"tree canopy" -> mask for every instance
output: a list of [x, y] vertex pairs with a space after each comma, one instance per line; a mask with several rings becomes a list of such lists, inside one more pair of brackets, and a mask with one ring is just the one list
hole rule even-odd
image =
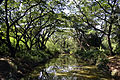
[[[65, 40], [63, 37], [59, 38], [60, 37], [55, 37], [55, 35], [59, 36], [60, 35], [67, 35], [66, 39], [70, 37], [71, 37], [75, 40], [73, 41], [78, 43], [78, 48], [82, 49], [84, 50], [89, 49], [92, 47], [97, 47], [95, 48], [102, 47], [103, 50], [105, 47], [109, 50], [111, 55], [115, 55], [115, 53], [119, 53], [119, 44], [120, 46], [119, 37], [119, 25], [120, 27], [119, 20], [119, 13], [120, 5], [119, 7], [120, 1], [118, 0], [80, 0], [82, 1], [74, 0], [25, 0], [1, 0], [0, 5], [0, 37], [1, 47], [5, 46], [12, 57], [15, 57], [15, 55], [17, 51], [26, 50], [35, 50], [35, 49], [39, 50], [43, 50], [47, 48], [46, 45], [48, 41], [54, 40], [56, 40], [52, 42], [55, 44], [58, 40], [63, 38], [63, 43]], [[64, 30], [64, 28], [68, 28], [70, 30]], [[67, 43], [71, 43], [68, 40]], [[51, 40], [49, 39], [52, 38]], [[63, 47], [65, 46], [64, 44]]]

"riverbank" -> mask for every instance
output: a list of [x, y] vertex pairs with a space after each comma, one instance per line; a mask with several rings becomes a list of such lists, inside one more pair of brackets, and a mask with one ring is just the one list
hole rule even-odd
[[[95, 77], [95, 79], [99, 79], [101, 77], [105, 78], [107, 80], [112, 80], [112, 79], [107, 79], [106, 75], [107, 76], [109, 76], [108, 78], [110, 78], [110, 76], [109, 74], [105, 73], [105, 71], [103, 70], [99, 70], [98, 71], [97, 66], [96, 66], [90, 63], [91, 64], [86, 64], [88, 63], [89, 63], [89, 62], [82, 60], [78, 57], [74, 56], [71, 54], [64, 54], [56, 53], [55, 55], [49, 56], [50, 57], [46, 56], [47, 57], [49, 57], [39, 62], [29, 61], [28, 61], [24, 59], [21, 59], [17, 57], [13, 59], [14, 58], [8, 57], [0, 58], [0, 79], [4, 79], [2, 80], [9, 79], [20, 80], [20, 79], [25, 77], [29, 75], [30, 77], [32, 76], [28, 74], [30, 74], [34, 75], [38, 77], [41, 70], [42, 72], [42, 69], [40, 68], [36, 69], [38, 68], [35, 67], [44, 67], [43, 69], [43, 71], [45, 67], [46, 69], [45, 65], [50, 64], [47, 68], [49, 68], [52, 63], [53, 66], [51, 67], [54, 67], [59, 66], [57, 67], [58, 69], [57, 71], [56, 75], [60, 77], [63, 76], [63, 77], [65, 76], [69, 76], [75, 74], [73, 75], [81, 78], [81, 76], [84, 80], [84, 78], [88, 78], [88, 79], [89, 80], [89, 78], [93, 78], [93, 79], [94, 80]], [[120, 56], [110, 56], [112, 57], [108, 57], [109, 61], [107, 64], [107, 65], [109, 68], [109, 69], [108, 73], [110, 72], [111, 76], [112, 74], [111, 78], [113, 77], [113, 79], [114, 80], [120, 80]], [[67, 67], [73, 69], [69, 72], [63, 72], [65, 73], [59, 72], [59, 70], [61, 71], [62, 70], [67, 71], [63, 69], [65, 69], [65, 68], [61, 69], [58, 68], [60, 68], [64, 66], [67, 69]], [[36, 71], [37, 69], [37, 74], [36, 72], [35, 69]], [[58, 56], [60, 54], [59, 58]], [[35, 70], [35, 73], [32, 72], [34, 72]], [[48, 71], [47, 73], [49, 73]], [[56, 65], [53, 65], [54, 64]], [[51, 69], [52, 71], [52, 68]], [[33, 78], [34, 80], [34, 77]]]
[[106, 65], [109, 67], [109, 72], [111, 73], [111, 77], [112, 75], [115, 80], [120, 80], [120, 56], [116, 56], [118, 55], [114, 56], [110, 56], [108, 57], [109, 61], [110, 62]]
[[14, 58], [8, 57], [0, 57], [0, 79], [7, 80], [8, 79], [19, 80], [23, 77], [24, 77], [32, 71], [33, 71], [35, 67], [41, 64], [43, 65], [48, 61], [53, 58], [58, 56], [59, 54], [59, 52], [57, 52], [53, 54], [49, 53], [47, 54], [49, 55], [44, 56], [44, 59], [40, 59], [39, 61], [35, 61], [31, 59], [31, 60], [26, 58], [22, 58], [18, 57]]

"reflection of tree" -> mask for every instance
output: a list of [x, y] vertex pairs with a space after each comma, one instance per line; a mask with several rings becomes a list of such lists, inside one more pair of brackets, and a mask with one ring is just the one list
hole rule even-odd
[[[49, 77], [49, 79], [56, 79], [56, 80], [60, 79], [60, 80], [64, 78], [65, 79], [75, 79], [78, 77], [68, 76], [73, 74], [72, 73], [68, 73], [75, 68], [77, 66], [78, 66], [79, 63], [78, 63], [76, 58], [72, 55], [66, 54], [62, 54], [56, 59], [51, 60], [51, 62], [45, 65], [49, 66], [46, 68], [46, 72], [48, 73]], [[66, 76], [61, 75], [63, 74], [66, 74]], [[57, 75], [58, 74], [60, 75]]]

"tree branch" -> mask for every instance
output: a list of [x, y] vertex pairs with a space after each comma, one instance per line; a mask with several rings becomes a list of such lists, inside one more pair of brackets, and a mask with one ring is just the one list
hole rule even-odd
[[40, 3], [33, 5], [26, 10], [23, 15], [15, 20], [10, 26], [11, 27], [12, 26], [18, 21], [25, 16], [30, 9], [40, 4]]
[[95, 0], [104, 11], [105, 13], [112, 14], [108, 12], [99, 2]]

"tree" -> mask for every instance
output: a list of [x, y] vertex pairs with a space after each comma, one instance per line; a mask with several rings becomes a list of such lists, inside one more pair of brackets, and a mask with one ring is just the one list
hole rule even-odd
[[63, 53], [68, 53], [72, 52], [76, 50], [76, 42], [73, 37], [74, 36], [72, 31], [75, 29], [71, 28], [70, 28], [66, 26], [67, 27], [61, 28], [63, 27], [58, 28], [58, 30], [52, 35], [50, 39], [51, 43], [53, 43], [54, 47], [55, 45], [58, 50], [59, 50]]
[[78, 10], [80, 11], [76, 13], [77, 17], [80, 17], [80, 20], [78, 20], [84, 23], [87, 24], [88, 28], [89, 26], [89, 29], [97, 31], [101, 33], [102, 34], [106, 35], [108, 40], [109, 48], [111, 55], [115, 55], [115, 53], [113, 51], [112, 43], [111, 41], [113, 29], [113, 25], [115, 24], [114, 18], [115, 20], [116, 9], [119, 4], [119, 1], [115, 0], [114, 1], [110, 0], [93, 0], [87, 1], [89, 0], [83, 1], [78, 1], [74, 0], [73, 2], [75, 6], [76, 5], [77, 10]]
[[[37, 46], [44, 47], [45, 47], [45, 44], [51, 35], [55, 32], [55, 28], [60, 24], [59, 19], [58, 21], [57, 16], [56, 14], [60, 13], [62, 11], [62, 7], [60, 6], [63, 6], [59, 0], [55, 1], [46, 0], [48, 1], [40, 0], [31, 0], [27, 1], [21, 0], [18, 1], [14, 0], [5, 0], [4, 4], [0, 7], [2, 8], [4, 12], [3, 17], [1, 21], [4, 23], [0, 25], [1, 31], [5, 36], [0, 35], [7, 41], [5, 43], [8, 47], [12, 57], [15, 57], [16, 51], [21, 50], [20, 44], [21, 44], [27, 48], [25, 49], [31, 50], [36, 44], [40, 44]], [[1, 41], [3, 40], [2, 38]]]

